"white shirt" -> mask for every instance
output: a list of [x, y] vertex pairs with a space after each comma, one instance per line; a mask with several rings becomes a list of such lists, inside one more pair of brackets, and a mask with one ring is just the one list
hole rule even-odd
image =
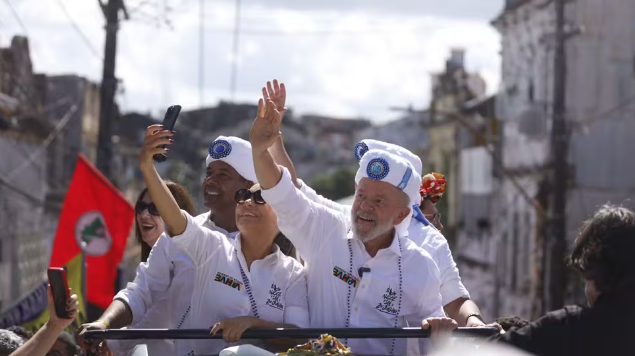
[[[162, 234], [152, 248], [147, 261], [139, 264], [134, 281], [130, 283], [114, 297], [127, 303], [130, 307], [133, 318], [132, 323], [126, 328], [183, 328], [186, 320], [190, 314], [190, 307], [191, 295], [182, 291], [193, 290], [195, 269], [194, 264], [188, 256], [179, 249], [167, 235]], [[174, 340], [146, 340], [142, 343], [147, 344], [149, 354], [155, 356], [175, 356]], [[128, 355], [140, 341], [136, 340], [109, 340], [108, 345], [118, 356]], [[226, 232], [209, 220], [209, 212], [197, 216], [195, 219], [198, 224], [209, 229]]]
[[[368, 255], [362, 243], [348, 234], [349, 219], [339, 212], [311, 200], [293, 185], [288, 170], [284, 169], [281, 181], [273, 188], [262, 192], [263, 197], [274, 209], [278, 217], [279, 228], [294, 244], [307, 263], [310, 314], [312, 327], [325, 328], [340, 328], [346, 326], [350, 309], [349, 327], [394, 327], [397, 313], [397, 327], [406, 327], [406, 320], [418, 320], [419, 325], [424, 318], [444, 316], [439, 291], [439, 270], [429, 254], [406, 238], [396, 237], [388, 248], [380, 250], [374, 258]], [[349, 339], [347, 344], [355, 354], [390, 355], [392, 339]], [[418, 341], [396, 340], [393, 355], [418, 354]], [[360, 278], [358, 270], [361, 266], [372, 269]], [[353, 253], [352, 271], [349, 242]], [[401, 272], [398, 266], [401, 255]]]
[[[249, 299], [254, 298], [259, 318], [270, 322], [292, 324], [301, 327], [308, 327], [309, 317], [306, 276], [302, 265], [294, 259], [284, 255], [274, 243], [273, 252], [263, 259], [252, 262], [251, 268], [247, 268], [246, 262], [241, 250], [241, 239], [239, 233], [232, 241], [219, 233], [200, 226], [186, 212], [187, 226], [183, 234], [173, 237], [173, 242], [189, 256], [196, 266], [195, 283], [190, 293], [192, 306], [191, 317], [187, 322], [188, 328], [210, 328], [217, 322], [230, 318], [249, 315], [254, 316]], [[195, 355], [210, 354], [217, 354], [228, 345], [221, 340], [204, 341], [200, 340], [182, 340], [189, 343]]]
[[[424, 249], [430, 254], [440, 270], [440, 278], [441, 284], [440, 291], [442, 298], [442, 302], [444, 306], [459, 298], [470, 298], [469, 292], [462, 283], [458, 268], [454, 260], [447, 241], [443, 235], [434, 227], [425, 225], [413, 218], [410, 223], [408, 238], [412, 240], [416, 245]], [[352, 207], [349, 205], [342, 205], [321, 196], [303, 182], [299, 180], [302, 185], [300, 189], [307, 197], [315, 202], [322, 204], [330, 208], [341, 212], [347, 218], [350, 225], [350, 215]]]

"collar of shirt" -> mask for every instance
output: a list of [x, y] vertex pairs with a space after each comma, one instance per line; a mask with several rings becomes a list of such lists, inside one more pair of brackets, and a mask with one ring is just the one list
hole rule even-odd
[[[241, 239], [241, 235], [238, 231], [234, 236], [233, 242], [233, 246], [238, 250], [240, 256], [243, 256], [242, 249]], [[265, 260], [265, 261], [274, 257], [279, 257], [279, 253], [281, 253], [281, 252], [278, 246], [274, 243], [272, 243], [271, 254], [267, 255], [263, 260]]]
[[217, 231], [232, 239], [236, 237], [239, 232], [237, 231], [233, 232], [229, 232], [226, 230], [218, 226], [210, 219], [211, 211], [198, 215], [195, 219], [199, 224], [212, 230]]
[[[400, 257], [402, 256], [402, 253], [400, 247], [398, 234], [395, 232], [393, 236], [391, 244], [387, 248], [381, 249], [377, 252], [378, 255], [385, 253], [384, 251], [391, 252]], [[354, 236], [352, 230], [347, 234], [347, 239], [352, 239], [355, 243], [359, 244], [363, 251], [366, 251], [366, 249], [363, 242]]]

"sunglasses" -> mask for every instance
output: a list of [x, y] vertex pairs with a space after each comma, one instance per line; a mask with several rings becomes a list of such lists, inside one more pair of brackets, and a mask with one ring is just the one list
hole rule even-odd
[[261, 194], [261, 190], [257, 190], [256, 192], [252, 192], [248, 189], [243, 188], [243, 189], [238, 190], [235, 195], [235, 201], [240, 204], [241, 204], [250, 199], [257, 204], [264, 204], [266, 203]]
[[145, 210], [147, 209], [150, 214], [154, 216], [160, 216], [155, 204], [153, 203], [148, 204], [142, 201], [138, 201], [135, 206], [135, 210], [136, 214], [140, 214]]

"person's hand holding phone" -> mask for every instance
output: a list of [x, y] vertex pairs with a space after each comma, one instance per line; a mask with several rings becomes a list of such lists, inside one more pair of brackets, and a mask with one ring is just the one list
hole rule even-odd
[[175, 134], [171, 131], [165, 130], [162, 125], [155, 124], [147, 127], [143, 144], [139, 156], [139, 163], [141, 170], [154, 166], [154, 156], [158, 154], [166, 154], [170, 149], [162, 147], [170, 145], [174, 142], [172, 138]]
[[48, 304], [47, 308], [49, 316], [48, 324], [56, 329], [63, 330], [71, 324], [73, 323], [78, 313], [79, 304], [77, 295], [73, 294], [70, 288], [68, 290], [68, 295], [70, 295], [66, 302], [66, 310], [69, 316], [68, 318], [62, 318], [57, 316], [54, 299], [51, 288], [49, 284], [47, 293], [48, 295]]

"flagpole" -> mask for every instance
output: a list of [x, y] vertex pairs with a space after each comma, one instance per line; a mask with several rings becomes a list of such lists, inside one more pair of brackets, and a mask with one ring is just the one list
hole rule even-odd
[[87, 301], [88, 301], [86, 285], [85, 281], [87, 275], [86, 266], [85, 253], [82, 248], [81, 257], [82, 261], [81, 266], [82, 266], [81, 275], [82, 297], [83, 296], [82, 300], [84, 313], [85, 313], [84, 317], [87, 319], [82, 322], [90, 322], [90, 320], [88, 320], [88, 306]]

